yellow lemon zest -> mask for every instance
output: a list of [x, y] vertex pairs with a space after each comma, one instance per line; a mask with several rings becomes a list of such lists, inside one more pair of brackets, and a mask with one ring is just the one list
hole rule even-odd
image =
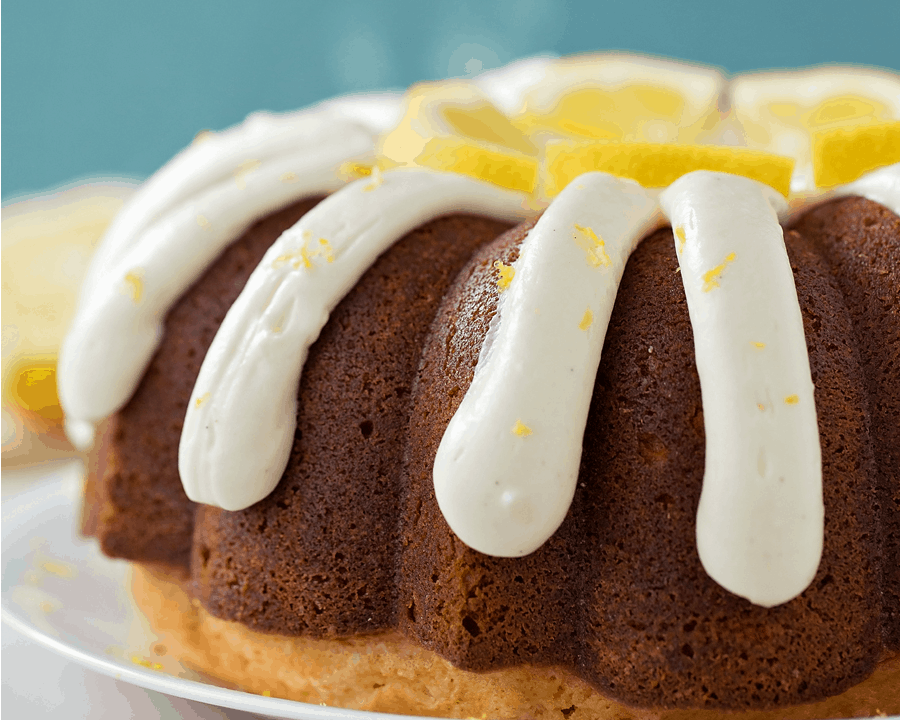
[[736, 254], [733, 252], [728, 254], [723, 262], [704, 273], [702, 277], [704, 284], [702, 288], [703, 292], [709, 292], [715, 288], [720, 287], [719, 279], [721, 278], [722, 273], [729, 264], [736, 258]]
[[579, 329], [586, 331], [592, 325], [593, 319], [593, 315], [589, 307], [585, 312], [579, 324]]
[[574, 238], [579, 247], [586, 252], [586, 260], [591, 267], [611, 266], [611, 260], [606, 251], [604, 241], [594, 232], [592, 228], [575, 224], [574, 227], [575, 231]]
[[370, 175], [372, 181], [363, 187], [363, 192], [370, 192], [374, 190], [378, 187], [383, 184], [384, 180], [382, 173], [379, 167], [377, 165], [372, 168]]
[[140, 302], [142, 298], [144, 288], [143, 277], [144, 271], [140, 268], [127, 272], [124, 279], [128, 289], [129, 293], [136, 304]]
[[512, 429], [512, 433], [520, 437], [526, 437], [532, 434], [533, 431], [527, 426], [522, 423], [521, 420], [517, 419], [515, 424]]
[[494, 266], [498, 271], [498, 276], [497, 285], [499, 292], [503, 292], [508, 289], [515, 275], [515, 269], [510, 265], [508, 265], [499, 260], [494, 262]]
[[784, 402], [789, 405], [794, 405], [799, 403], [799, 398], [797, 394], [793, 394], [785, 397]]
[[684, 227], [680, 226], [675, 229], [675, 234], [678, 240], [678, 253], [680, 254], [683, 250], [687, 240], [685, 231]]
[[237, 166], [233, 172], [236, 184], [240, 189], [244, 189], [246, 186], [246, 176], [250, 173], [258, 169], [262, 164], [260, 160], [256, 159], [248, 159]]

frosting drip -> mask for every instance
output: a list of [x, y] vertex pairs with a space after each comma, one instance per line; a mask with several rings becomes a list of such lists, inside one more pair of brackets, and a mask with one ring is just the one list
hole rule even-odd
[[900, 217], [900, 162], [876, 170], [839, 189], [836, 194], [842, 196], [861, 196], [884, 206]]
[[257, 219], [294, 200], [331, 191], [344, 184], [336, 171], [345, 160], [372, 161], [375, 131], [342, 118], [346, 101], [286, 116], [252, 115], [243, 125], [220, 134], [213, 134], [182, 152], [140, 189], [110, 228], [92, 263], [82, 290], [76, 315], [60, 353], [59, 392], [70, 436], [76, 446], [86, 449], [93, 441], [93, 424], [120, 409], [134, 392], [161, 338], [163, 320], [168, 310], [229, 243]]
[[574, 495], [590, 401], [606, 330], [628, 257], [656, 220], [657, 203], [639, 184], [602, 173], [588, 173], [569, 185], [554, 201], [525, 239], [510, 273], [501, 268], [499, 320], [483, 350], [471, 385], [445, 432], [434, 464], [434, 486], [439, 507], [451, 528], [468, 546], [490, 555], [505, 557], [523, 556], [539, 548], [561, 525]]
[[660, 194], [660, 202], [675, 231], [678, 257], [694, 336], [697, 367], [701, 385], [706, 437], [705, 474], [697, 518], [697, 544], [701, 561], [708, 574], [727, 590], [767, 608], [797, 597], [813, 579], [822, 554], [824, 513], [819, 435], [802, 317], [776, 211], [784, 209], [784, 200], [770, 188], [739, 176], [700, 171], [684, 176]]
[[226, 316], [204, 360], [185, 419], [179, 453], [179, 471], [189, 499], [233, 510], [245, 508], [267, 496], [276, 486], [286, 468], [296, 425], [296, 399], [302, 367], [309, 349], [334, 308], [382, 252], [418, 226], [447, 213], [478, 213], [513, 221], [527, 216], [526, 196], [460, 175], [413, 169], [384, 172], [383, 176], [356, 181], [324, 200], [273, 244]]

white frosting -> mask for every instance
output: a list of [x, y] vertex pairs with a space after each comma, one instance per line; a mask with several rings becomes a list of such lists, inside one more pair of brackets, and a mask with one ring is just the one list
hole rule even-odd
[[522, 243], [509, 287], [501, 292], [496, 328], [491, 330], [492, 342], [482, 350], [473, 381], [443, 436], [434, 465], [434, 482], [437, 501], [450, 527], [468, 546], [490, 555], [506, 557], [523, 556], [537, 549], [556, 531], [566, 515], [575, 490], [588, 411], [606, 330], [627, 258], [656, 221], [658, 204], [639, 184], [602, 173], [588, 173], [571, 183], [554, 201]]
[[93, 440], [93, 424], [121, 408], [134, 392], [161, 338], [163, 320], [170, 307], [232, 241], [257, 219], [294, 200], [334, 190], [344, 184], [336, 170], [347, 160], [372, 161], [375, 131], [343, 118], [354, 107], [352, 99], [285, 116], [253, 115], [242, 125], [209, 138], [186, 149], [143, 185], [113, 223], [93, 260], [83, 287], [76, 316], [59, 355], [59, 393], [71, 439], [79, 448], [87, 448]]
[[694, 334], [697, 367], [702, 390], [706, 444], [705, 474], [697, 519], [697, 548], [705, 571], [725, 589], [767, 608], [797, 597], [814, 578], [822, 553], [824, 516], [819, 435], [802, 317], [776, 209], [784, 209], [784, 199], [773, 189], [743, 177], [699, 170], [684, 176], [660, 194], [660, 201], [676, 232], [676, 246]]
[[512, 220], [524, 218], [526, 196], [463, 176], [426, 170], [397, 170], [384, 173], [380, 179], [362, 179], [331, 195], [276, 241], [252, 275], [222, 324], [204, 360], [185, 419], [180, 448], [179, 471], [189, 499], [233, 510], [245, 508], [267, 496], [279, 482], [288, 461], [296, 424], [296, 398], [302, 367], [309, 349], [334, 308], [382, 252], [413, 229], [441, 215], [459, 212], [477, 213]]
[[900, 216], [900, 162], [873, 171], [853, 182], [838, 189], [834, 194], [844, 196], [860, 196], [883, 205], [896, 215]]

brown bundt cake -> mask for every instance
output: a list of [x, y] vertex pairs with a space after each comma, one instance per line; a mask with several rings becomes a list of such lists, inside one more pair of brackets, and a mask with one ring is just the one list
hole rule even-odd
[[[99, 422], [90, 453], [83, 528], [110, 555], [143, 564], [135, 584], [170, 649], [214, 676], [256, 692], [384, 710], [507, 717], [651, 717], [645, 711], [778, 709], [778, 717], [834, 717], [861, 711], [900, 712], [891, 683], [900, 679], [900, 303], [900, 218], [883, 198], [900, 184], [900, 165], [788, 213], [782, 200], [766, 200], [764, 216], [780, 237], [775, 211], [782, 208], [787, 285], [796, 288], [821, 460], [819, 504], [798, 500], [796, 525], [815, 524], [816, 507], [824, 507], [813, 566], [795, 589], [731, 589], [703, 552], [699, 513], [715, 421], [701, 353], [707, 318], [690, 292], [690, 247], [712, 217], [761, 235], [746, 197], [775, 197], [762, 183], [721, 173], [692, 173], [670, 186], [659, 201], [673, 226], [660, 216], [656, 194], [593, 173], [571, 184], [538, 220], [539, 201], [459, 175], [423, 170], [377, 171], [322, 201], [339, 173], [359, 172], [381, 127], [361, 121], [373, 108], [334, 105], [288, 120], [258, 118], [246, 129], [206, 141], [163, 169], [119, 222], [96, 263], [61, 361], [61, 394], [73, 437], [85, 445], [90, 421]], [[456, 521], [436, 482], [435, 459], [478, 373], [498, 354], [511, 284], [526, 282], [525, 244], [551, 234], [559, 217], [574, 227], [575, 245], [591, 267], [616, 267], [614, 232], [583, 225], [567, 208], [608, 202], [612, 184], [637, 208], [609, 320], [577, 445], [570, 505], [535, 547], [494, 552], [472, 549], [483, 537]], [[386, 223], [395, 237], [327, 308], [311, 347], [278, 346], [295, 317], [278, 303], [294, 277], [309, 277], [359, 250], [334, 239], [355, 223], [372, 235]], [[241, 353], [252, 359], [253, 400], [297, 421], [284, 447], [269, 439], [269, 419], [248, 412], [239, 422], [261, 426], [266, 445], [254, 453], [255, 434], [233, 438], [204, 411], [225, 395], [230, 408], [247, 408], [227, 363]], [[294, 170], [282, 157], [283, 143], [324, 131], [356, 136], [358, 142]], [[241, 474], [245, 461], [275, 479], [228, 485], [229, 468], [196, 459], [205, 439], [229, 445]], [[259, 391], [270, 385], [291, 387], [278, 354], [303, 356], [295, 405]], [[269, 326], [242, 345], [229, 340], [255, 299]], [[728, 279], [734, 252], [699, 276], [710, 299]], [[804, 404], [804, 389], [757, 403], [760, 411]], [[540, 423], [516, 416], [510, 437], [538, 440]], [[580, 333], [603, 325], [602, 310], [579, 306]], [[111, 376], [87, 384], [85, 368], [109, 365]], [[514, 513], [540, 516], [545, 508], [516, 503], [512, 484]], [[203, 202], [231, 214], [219, 229]], [[759, 454], [759, 478], [778, 459]], [[475, 498], [461, 513], [482, 522]], [[724, 211], [713, 187], [734, 193]], [[787, 708], [839, 695], [834, 704]], [[540, 396], [545, 388], [522, 386], [522, 397]], [[679, 202], [689, 203], [688, 222], [679, 221]], [[224, 363], [219, 385], [205, 382]], [[406, 207], [414, 193], [426, 211]], [[485, 533], [504, 545], [501, 529]], [[332, 235], [319, 229], [335, 218]]]

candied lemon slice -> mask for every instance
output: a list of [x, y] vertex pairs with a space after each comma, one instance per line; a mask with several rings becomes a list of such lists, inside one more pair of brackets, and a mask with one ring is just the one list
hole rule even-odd
[[815, 184], [819, 187], [832, 187], [854, 181], [866, 173], [879, 167], [900, 162], [900, 122], [889, 122], [848, 127], [838, 127], [819, 131], [813, 135], [813, 160]]
[[585, 172], [600, 171], [635, 180], [645, 187], [665, 187], [686, 173], [698, 170], [711, 170], [741, 175], [765, 183], [787, 196], [790, 190], [790, 183], [794, 162], [791, 158], [740, 148], [720, 146], [641, 143], [592, 143], [579, 145], [563, 141], [555, 141], [547, 144], [544, 171], [545, 190], [549, 198], [555, 196], [570, 182]]
[[486, 145], [481, 145], [456, 138], [432, 138], [415, 159], [415, 165], [462, 174], [490, 182], [509, 189], [531, 193], [536, 189], [538, 178], [538, 158]]
[[405, 97], [405, 113], [399, 124], [382, 138], [378, 150], [379, 155], [396, 165], [414, 165], [430, 141], [437, 138], [454, 138], [475, 145], [487, 145], [525, 155], [537, 155], [538, 149], [522, 130], [514, 126], [475, 85], [461, 81], [415, 85]]

